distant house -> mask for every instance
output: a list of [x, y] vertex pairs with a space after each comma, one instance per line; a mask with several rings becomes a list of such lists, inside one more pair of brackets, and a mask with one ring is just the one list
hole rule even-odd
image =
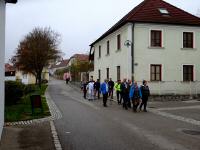
[[[70, 57], [67, 67], [69, 67], [73, 65], [73, 64], [76, 65], [80, 62], [82, 63], [85, 62], [89, 62], [89, 56], [85, 54], [75, 54], [71, 57]], [[77, 74], [71, 70], [69, 72], [71, 75], [71, 80], [75, 80], [79, 81], [88, 80], [88, 76], [90, 76], [85, 72], [80, 72]]]
[[[21, 70], [16, 70], [16, 75], [15, 73], [16, 79], [17, 80], [23, 83], [24, 84], [35, 84], [36, 82], [36, 78], [33, 74], [25, 72]], [[49, 72], [47, 68], [44, 68], [41, 76], [42, 80], [50, 81], [49, 80]]]
[[112, 77], [114, 81], [125, 78], [132, 79], [140, 82], [145, 79], [149, 81], [149, 85], [151, 89], [151, 94], [200, 94], [200, 18], [190, 14], [162, 0], [145, 0], [133, 9], [119, 21], [95, 41], [91, 44], [90, 59], [94, 64], [94, 70], [93, 75], [95, 79], [99, 78], [102, 82], [106, 78]]
[[89, 56], [85, 54], [75, 54], [71, 57], [70, 57], [69, 61], [68, 66], [70, 66], [74, 63], [77, 63], [78, 61], [81, 62], [88, 62], [89, 60]]
[[6, 3], [4, 2], [11, 3], [15, 3], [18, 1], [16, 0], [0, 0], [0, 96], [1, 94], [0, 101], [0, 138], [1, 140], [1, 135], [3, 127], [4, 121], [4, 71], [5, 73], [4, 68], [4, 63], [5, 47], [5, 15], [6, 17], [5, 12]]
[[16, 71], [15, 67], [7, 63], [6, 65], [5, 63], [5, 80], [8, 81], [15, 81], [16, 80], [16, 76], [15, 75]]
[[57, 62], [54, 64], [50, 65], [49, 70], [50, 75], [54, 75], [55, 71], [57, 70], [66, 68], [69, 62], [69, 59], [64, 59], [66, 60], [62, 60], [58, 62]]

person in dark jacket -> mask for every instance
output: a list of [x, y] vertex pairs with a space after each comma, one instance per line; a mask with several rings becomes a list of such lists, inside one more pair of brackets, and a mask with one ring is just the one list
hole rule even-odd
[[121, 85], [121, 90], [123, 98], [123, 109], [124, 107], [127, 111], [128, 107], [127, 104], [128, 106], [129, 96], [129, 88], [130, 90], [128, 82], [127, 83], [126, 79], [124, 79]]
[[148, 98], [150, 96], [150, 92], [149, 88], [147, 84], [147, 81], [145, 80], [143, 80], [143, 85], [141, 87], [142, 99], [142, 103], [141, 103], [139, 108], [140, 108], [141, 111], [142, 109], [143, 104], [144, 106], [144, 107], [143, 111], [146, 112], [148, 111], [146, 110]]
[[137, 82], [133, 82], [135, 83], [131, 85], [133, 86], [131, 86], [129, 96], [132, 101], [133, 105], [133, 111], [136, 112], [137, 112], [137, 108], [140, 102], [140, 100], [142, 97], [141, 89], [140, 88], [137, 84]]
[[86, 81], [85, 80], [82, 84], [81, 88], [83, 92], [84, 96], [83, 96], [85, 100], [86, 98], [87, 90], [87, 86], [88, 82]]
[[95, 95], [94, 93], [95, 96], [95, 98], [97, 93], [98, 99], [100, 99], [100, 82], [98, 78], [97, 80], [94, 84]]
[[112, 100], [113, 98], [113, 94], [114, 82], [113, 83], [112, 79], [111, 77], [108, 83], [109, 89], [109, 95], [111, 98]]
[[[132, 82], [130, 79], [128, 79], [128, 87], [127, 87], [128, 89], [127, 89], [128, 92], [130, 92], [130, 88], [131, 88]], [[128, 108], [131, 108], [131, 99], [128, 97], [128, 102], [127, 103]], [[129, 95], [128, 96], [129, 96]]]

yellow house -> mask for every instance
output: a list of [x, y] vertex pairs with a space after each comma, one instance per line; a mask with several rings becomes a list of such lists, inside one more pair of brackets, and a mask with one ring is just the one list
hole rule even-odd
[[[36, 79], [34, 75], [30, 73], [25, 72], [20, 70], [17, 70], [16, 73], [16, 80], [18, 80], [25, 84], [34, 84], [36, 83]], [[46, 80], [49, 81], [49, 73], [48, 68], [44, 68], [42, 74], [42, 80]]]

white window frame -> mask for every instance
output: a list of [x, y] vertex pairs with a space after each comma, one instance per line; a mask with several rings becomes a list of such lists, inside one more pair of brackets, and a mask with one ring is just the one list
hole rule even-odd
[[[164, 80], [164, 67], [165, 69], [164, 64], [160, 63], [152, 63], [150, 64], [149, 65], [149, 81], [152, 82], [164, 82], [163, 78]], [[161, 65], [161, 81], [151, 81], [151, 65]]]
[[[161, 28], [150, 28], [149, 31], [149, 46], [147, 47], [151, 48], [162, 49], [165, 47], [164, 42], [164, 30]], [[152, 30], [161, 31], [161, 39], [162, 37], [161, 42], [161, 47], [152, 47], [151, 44], [151, 32]]]
[[164, 15], [169, 15], [170, 14], [168, 10], [165, 8], [158, 8], [159, 12]]
[[[196, 49], [196, 37], [195, 39], [196, 35], [194, 30], [183, 30], [182, 33], [181, 38], [182, 36], [181, 45], [181, 49]], [[193, 48], [184, 48], [183, 45], [183, 33], [186, 32], [192, 32], [193, 34]]]
[[[116, 38], [116, 45], [117, 51], [120, 51], [122, 48], [122, 44], [123, 46], [122, 41], [122, 34], [121, 33], [117, 33]], [[120, 48], [118, 50], [118, 37], [120, 34]]]
[[[181, 74], [182, 79], [181, 80], [182, 82], [186, 82], [187, 83], [187, 81], [184, 81], [182, 80], [184, 79], [183, 76], [183, 66], [186, 65], [192, 65], [193, 67], [193, 81], [191, 81], [192, 82], [195, 82], [196, 80], [196, 68], [195, 64], [182, 64], [181, 68], [181, 72], [182, 76]], [[189, 80], [188, 82], [190, 82], [190, 81]]]

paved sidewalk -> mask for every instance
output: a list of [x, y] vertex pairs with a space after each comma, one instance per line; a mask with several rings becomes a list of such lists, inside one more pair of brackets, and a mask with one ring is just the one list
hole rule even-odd
[[46, 121], [47, 122], [38, 123], [34, 123], [29, 125], [23, 126], [24, 125], [19, 126], [7, 127], [4, 128], [2, 138], [0, 144], [0, 150], [55, 150], [55, 146], [53, 140], [50, 124], [50, 122]]

